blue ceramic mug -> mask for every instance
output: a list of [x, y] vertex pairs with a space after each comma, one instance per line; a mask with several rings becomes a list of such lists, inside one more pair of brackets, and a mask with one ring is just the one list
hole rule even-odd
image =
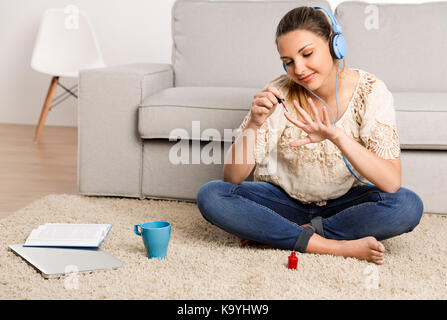
[[143, 224], [138, 224], [134, 225], [134, 232], [143, 238], [144, 245], [146, 249], [148, 258], [157, 258], [164, 259], [167, 254], [167, 250], [170, 238], [171, 230], [171, 223], [164, 221], [156, 221], [152, 222], [147, 222]]

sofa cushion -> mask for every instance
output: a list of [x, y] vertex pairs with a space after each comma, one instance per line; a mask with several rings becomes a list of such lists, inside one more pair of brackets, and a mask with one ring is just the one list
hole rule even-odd
[[[256, 88], [207, 87], [178, 87], [166, 89], [145, 99], [140, 105], [139, 110], [138, 128], [140, 136], [144, 139], [154, 139], [159, 138], [168, 139], [173, 135], [182, 139], [187, 139], [209, 141], [223, 141], [232, 142], [236, 135], [235, 129], [237, 129], [250, 109], [254, 95], [262, 89]], [[227, 128], [227, 135], [223, 130]]]
[[[138, 126], [141, 139], [164, 139], [175, 138], [208, 141], [221, 141], [232, 142], [236, 135], [235, 129], [237, 129], [250, 109], [253, 96], [261, 90], [256, 88], [200, 87], [180, 87], [166, 89], [149, 97], [143, 101], [139, 108], [139, 115]], [[447, 150], [447, 130], [441, 130], [447, 122], [447, 93], [405, 92], [393, 93], [396, 115], [396, 121], [402, 149], [437, 150]], [[224, 129], [228, 130], [226, 135]]]
[[321, 6], [331, 10], [328, 2], [323, 0], [301, 1], [296, 0], [250, 1], [225, 1], [195, 0], [193, 1], [177, 1], [174, 5], [172, 11], [172, 35], [173, 39], [172, 54], [172, 62], [175, 72], [175, 86], [254, 87], [261, 87], [273, 78], [284, 73], [281, 61], [275, 43], [275, 36], [277, 25], [283, 16], [293, 8], [301, 6]]
[[445, 130], [445, 123], [447, 123], [447, 93], [409, 92], [397, 92], [393, 94], [396, 113], [396, 121], [402, 149], [408, 149], [447, 150], [447, 130]]
[[445, 81], [445, 72], [447, 68], [447, 60], [445, 56], [447, 49], [447, 38], [446, 34], [447, 26], [447, 2], [435, 2], [420, 4], [372, 4], [355, 1], [347, 1], [339, 4], [335, 10], [335, 17], [342, 28], [347, 47], [346, 63], [350, 66], [358, 66], [376, 75], [384, 81], [392, 92], [447, 92], [447, 81]]

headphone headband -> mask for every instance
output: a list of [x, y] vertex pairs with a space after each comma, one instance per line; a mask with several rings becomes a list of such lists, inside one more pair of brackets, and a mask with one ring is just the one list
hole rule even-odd
[[320, 6], [319, 6], [312, 7], [317, 10], [317, 9], [321, 9], [327, 14], [330, 19], [332, 23], [332, 27], [335, 34], [340, 34], [342, 33], [342, 29], [340, 25], [338, 23], [336, 19], [332, 14], [332, 13], [325, 8]]

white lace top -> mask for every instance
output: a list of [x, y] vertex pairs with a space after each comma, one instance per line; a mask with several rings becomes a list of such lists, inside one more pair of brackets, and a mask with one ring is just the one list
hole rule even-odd
[[[353, 186], [363, 185], [348, 171], [341, 152], [336, 145], [327, 139], [318, 143], [312, 143], [297, 147], [288, 146], [290, 142], [300, 137], [304, 137], [308, 134], [293, 124], [285, 118], [283, 108], [277, 106], [273, 113], [257, 131], [257, 142], [255, 150], [256, 167], [254, 174], [254, 181], [266, 181], [279, 186], [283, 189], [292, 197], [306, 204], [311, 203], [321, 206], [325, 205], [328, 200], [337, 198], [343, 195]], [[360, 77], [353, 95], [343, 116], [337, 121], [336, 126], [343, 129], [347, 134], [359, 143], [383, 159], [393, 159], [400, 156], [400, 145], [396, 125], [392, 94], [387, 88], [384, 82], [374, 75], [360, 69], [353, 69], [359, 71]], [[250, 110], [237, 131], [240, 135], [250, 119]], [[362, 181], [369, 182], [348, 162], [351, 169]], [[292, 105], [288, 110], [293, 117], [297, 117]], [[275, 82], [271, 82], [266, 86], [275, 86]], [[283, 91], [284, 96], [288, 93]]]

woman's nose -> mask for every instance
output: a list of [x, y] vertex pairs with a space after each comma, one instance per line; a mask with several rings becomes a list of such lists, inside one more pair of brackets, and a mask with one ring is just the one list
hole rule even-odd
[[303, 64], [299, 62], [295, 62], [295, 66], [294, 71], [296, 75], [300, 78], [304, 76], [305, 76], [305, 69], [304, 64]]

